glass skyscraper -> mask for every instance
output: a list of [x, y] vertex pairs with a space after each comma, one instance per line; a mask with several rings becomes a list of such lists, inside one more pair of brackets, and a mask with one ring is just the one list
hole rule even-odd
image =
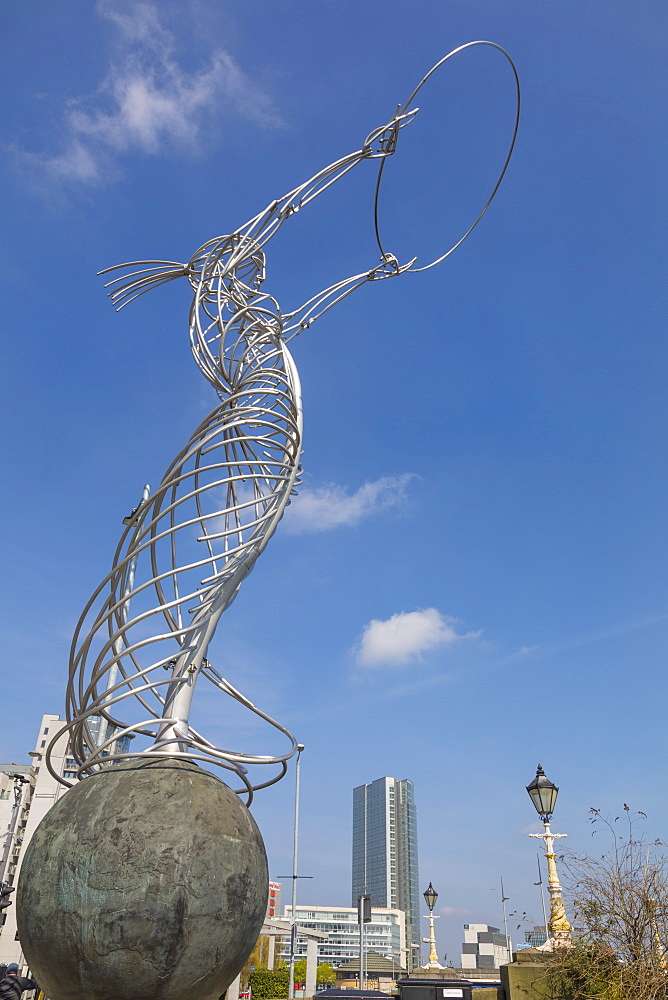
[[372, 906], [404, 910], [406, 917], [407, 968], [411, 969], [420, 952], [410, 946], [420, 944], [420, 909], [417, 834], [417, 820], [413, 781], [384, 777], [353, 789], [353, 833], [352, 902], [355, 906], [359, 895], [370, 895]]

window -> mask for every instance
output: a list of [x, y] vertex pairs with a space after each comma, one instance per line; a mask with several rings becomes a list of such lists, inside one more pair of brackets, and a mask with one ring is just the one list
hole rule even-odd
[[42, 740], [40, 746], [40, 748], [44, 748], [46, 745], [46, 740]]
[[43, 731], [43, 735], [47, 735], [49, 730], [48, 731], [48, 727], [45, 727]]

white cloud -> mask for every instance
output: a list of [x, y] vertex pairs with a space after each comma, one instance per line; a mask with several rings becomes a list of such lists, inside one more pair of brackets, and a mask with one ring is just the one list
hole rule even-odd
[[346, 487], [330, 484], [320, 488], [302, 489], [286, 512], [285, 519], [286, 530], [293, 534], [325, 531], [344, 526], [354, 526], [364, 519], [382, 510], [398, 505], [405, 500], [407, 486], [414, 474], [405, 474], [397, 476], [384, 477], [372, 482], [367, 482], [352, 494]]
[[169, 36], [160, 26], [155, 5], [145, 0], [128, 5], [116, 0], [98, 0], [96, 7], [99, 14], [113, 22], [127, 39], [134, 42], [144, 42], [148, 44], [155, 44], [160, 40], [164, 41]]
[[65, 147], [58, 155], [22, 154], [24, 162], [62, 179], [94, 185], [103, 183], [117, 174], [117, 160], [121, 155], [136, 151], [151, 155], [176, 147], [181, 151], [196, 153], [200, 150], [203, 134], [225, 114], [236, 114], [264, 127], [281, 125], [281, 121], [270, 98], [237, 64], [229, 53], [219, 49], [211, 57], [207, 65], [192, 72], [186, 71], [176, 58], [174, 36], [161, 25], [157, 4], [146, 2], [124, 4], [118, 0], [99, 0], [97, 12], [116, 26], [119, 38], [115, 54], [96, 92], [70, 101], [65, 110]]
[[371, 667], [382, 665], [400, 666], [416, 660], [424, 653], [439, 646], [451, 645], [464, 638], [477, 638], [480, 632], [459, 634], [455, 628], [457, 620], [444, 616], [434, 608], [398, 613], [385, 620], [371, 620], [364, 628], [356, 653], [357, 662], [361, 665]]

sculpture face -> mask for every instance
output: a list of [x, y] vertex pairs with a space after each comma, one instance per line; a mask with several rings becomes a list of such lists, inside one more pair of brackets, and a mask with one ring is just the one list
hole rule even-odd
[[240, 284], [244, 285], [250, 290], [257, 290], [265, 279], [266, 256], [255, 241], [238, 233], [219, 237], [200, 248], [192, 257], [188, 266], [191, 270], [189, 276], [192, 287], [196, 289], [209, 281], [219, 273]]
[[249, 368], [261, 368], [263, 363], [261, 352], [268, 345], [277, 345], [282, 333], [279, 306], [272, 297], [260, 291], [265, 275], [265, 256], [254, 241], [236, 234], [219, 238], [199, 250], [190, 263], [192, 271], [189, 277], [195, 292], [190, 313], [190, 337], [194, 358], [201, 371], [223, 399], [237, 388], [246, 376]]

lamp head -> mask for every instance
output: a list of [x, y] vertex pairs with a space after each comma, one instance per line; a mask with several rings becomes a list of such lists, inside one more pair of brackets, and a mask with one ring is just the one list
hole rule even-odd
[[540, 764], [537, 768], [536, 776], [527, 788], [527, 791], [539, 815], [544, 822], [548, 822], [555, 808], [558, 792], [558, 787], [553, 784], [546, 776]]
[[423, 894], [426, 903], [430, 911], [432, 912], [438, 897], [438, 894], [430, 882], [428, 887]]

